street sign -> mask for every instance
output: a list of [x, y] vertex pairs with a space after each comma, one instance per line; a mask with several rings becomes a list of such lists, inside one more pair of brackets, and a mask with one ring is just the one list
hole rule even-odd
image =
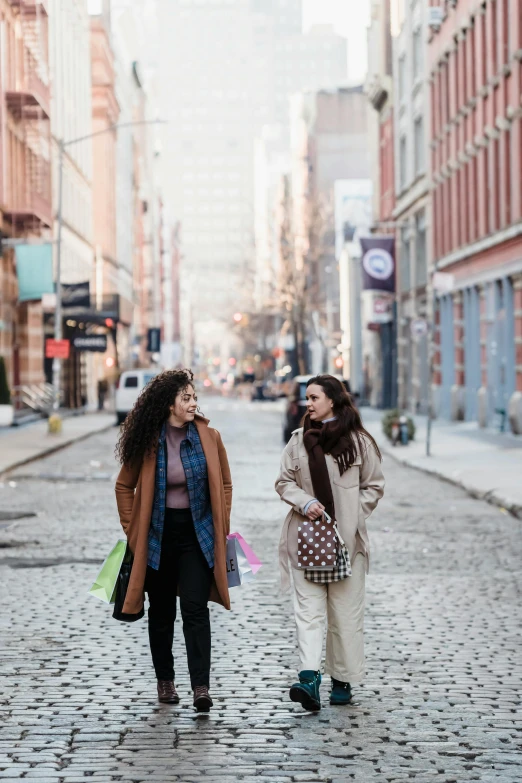
[[160, 351], [160, 328], [149, 328], [147, 332], [147, 351], [152, 353], [156, 353]]
[[70, 341], [67, 339], [57, 340], [49, 338], [46, 340], [45, 353], [46, 358], [50, 358], [65, 359], [69, 358], [70, 346]]
[[93, 334], [91, 335], [78, 335], [73, 338], [73, 345], [76, 350], [81, 351], [102, 352], [106, 352], [107, 348], [107, 336], [104, 334]]
[[411, 333], [413, 337], [419, 339], [424, 336], [428, 333], [428, 322], [424, 319], [420, 318], [416, 318], [411, 320], [410, 327]]
[[452, 292], [454, 288], [455, 279], [453, 274], [438, 272], [434, 272], [432, 279], [433, 289], [438, 293], [443, 294]]

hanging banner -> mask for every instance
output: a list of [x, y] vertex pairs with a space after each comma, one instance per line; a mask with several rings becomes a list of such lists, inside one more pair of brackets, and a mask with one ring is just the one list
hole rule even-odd
[[20, 302], [35, 300], [41, 300], [44, 294], [54, 293], [52, 250], [52, 246], [49, 242], [44, 244], [24, 244], [15, 246], [16, 267], [19, 293], [18, 298]]
[[88, 280], [87, 282], [68, 284], [62, 284], [61, 288], [62, 292], [62, 306], [64, 309], [73, 308], [90, 308], [90, 285]]
[[360, 239], [362, 255], [362, 286], [364, 290], [374, 290], [395, 292], [395, 241], [393, 237], [387, 236], [362, 238]]
[[161, 330], [158, 328], [149, 328], [147, 332], [147, 346], [146, 350], [149, 352], [156, 353], [160, 351], [160, 338]]

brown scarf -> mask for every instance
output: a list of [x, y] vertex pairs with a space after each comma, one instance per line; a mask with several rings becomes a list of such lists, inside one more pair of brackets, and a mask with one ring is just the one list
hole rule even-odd
[[307, 452], [313, 488], [316, 498], [320, 501], [331, 518], [335, 521], [335, 512], [333, 495], [326, 461], [325, 454], [330, 454], [335, 458], [341, 476], [350, 466], [350, 451], [353, 451], [353, 445], [349, 436], [343, 430], [342, 422], [338, 419], [324, 424], [320, 422], [312, 422], [307, 415], [304, 424], [304, 444]]

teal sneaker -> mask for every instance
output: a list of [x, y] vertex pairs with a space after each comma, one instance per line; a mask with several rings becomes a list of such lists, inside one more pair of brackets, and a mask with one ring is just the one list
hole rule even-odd
[[321, 709], [320, 694], [321, 675], [319, 671], [305, 670], [299, 673], [299, 682], [292, 685], [289, 694], [292, 701], [302, 704], [304, 709], [310, 711], [317, 711]]
[[352, 693], [350, 684], [331, 678], [330, 705], [346, 705], [350, 703], [352, 699]]

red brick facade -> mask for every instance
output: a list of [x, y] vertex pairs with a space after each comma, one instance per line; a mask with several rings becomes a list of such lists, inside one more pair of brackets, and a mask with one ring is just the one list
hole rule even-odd
[[[522, 210], [522, 118], [521, 103], [522, 81], [522, 0], [459, 0], [431, 2], [443, 8], [441, 27], [430, 32], [429, 65], [431, 111], [430, 147], [431, 155], [433, 229], [432, 234], [432, 254], [435, 270], [453, 273], [457, 290], [473, 288], [479, 300], [480, 320], [480, 350], [482, 393], [489, 411], [506, 405], [498, 403], [499, 395], [522, 391]], [[470, 340], [465, 337], [463, 301], [459, 292], [453, 296], [454, 362], [454, 384], [457, 389], [466, 387], [465, 356]], [[503, 391], [496, 389], [497, 338], [495, 329], [499, 330], [506, 350], [498, 361], [503, 362]], [[479, 421], [491, 424], [491, 415], [481, 414], [479, 405]], [[443, 345], [438, 369], [444, 362]], [[515, 338], [515, 353], [508, 343]], [[515, 371], [510, 365], [516, 360]]]
[[0, 207], [0, 227], [4, 240], [0, 253], [0, 355], [5, 359], [10, 388], [41, 383], [44, 379], [43, 319], [41, 301], [19, 303], [14, 242], [27, 240], [50, 240], [52, 223], [50, 141], [50, 88], [48, 78], [49, 63], [47, 42], [48, 34], [47, 5], [40, 0], [30, 3], [21, 3], [14, 0], [0, 0], [0, 23], [2, 28], [3, 66], [0, 70]]

